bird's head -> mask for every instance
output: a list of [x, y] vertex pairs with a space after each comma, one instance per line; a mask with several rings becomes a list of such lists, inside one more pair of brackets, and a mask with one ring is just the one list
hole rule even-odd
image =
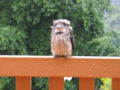
[[54, 20], [53, 22], [53, 26], [51, 26], [52, 30], [57, 33], [61, 33], [66, 32], [67, 29], [71, 27], [70, 23], [71, 22], [66, 19], [57, 19], [59, 20]]

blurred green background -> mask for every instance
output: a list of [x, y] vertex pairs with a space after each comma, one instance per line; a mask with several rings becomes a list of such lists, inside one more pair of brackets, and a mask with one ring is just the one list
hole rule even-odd
[[[52, 21], [60, 18], [64, 18], [69, 20], [71, 21], [74, 32], [76, 42], [75, 43], [75, 48], [74, 55], [83, 56], [120, 56], [120, 12], [119, 8], [120, 4], [120, 1], [116, 0], [111, 0], [113, 1], [107, 0], [0, 0], [0, 55], [51, 55], [50, 48], [50, 31], [51, 33], [50, 26], [52, 25]], [[15, 90], [15, 78], [5, 77], [1, 77], [0, 80], [0, 90]], [[33, 90], [48, 90], [48, 79], [46, 78], [33, 78], [32, 82]], [[95, 83], [96, 85], [96, 90], [111, 90], [111, 79], [109, 78], [97, 78]], [[73, 77], [72, 81], [65, 81], [65, 90], [77, 90], [78, 88], [78, 79]], [[114, 3], [117, 2], [117, 5]]]

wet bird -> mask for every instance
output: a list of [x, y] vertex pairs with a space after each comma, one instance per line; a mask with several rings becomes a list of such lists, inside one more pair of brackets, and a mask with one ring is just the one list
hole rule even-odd
[[74, 47], [74, 40], [73, 31], [70, 21], [66, 19], [57, 19], [59, 20], [55, 20], [54, 19], [53, 24], [51, 27], [52, 31], [51, 32], [51, 51], [54, 57], [67, 57], [72, 56], [73, 51]]

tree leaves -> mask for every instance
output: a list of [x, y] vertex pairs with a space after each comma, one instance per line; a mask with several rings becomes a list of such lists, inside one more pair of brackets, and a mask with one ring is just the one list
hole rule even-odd
[[0, 28], [0, 33], [1, 31], [0, 36], [0, 54], [27, 54], [26, 50], [25, 41], [26, 36], [23, 30], [19, 30], [21, 29], [17, 27], [7, 26], [3, 26], [1, 27]]

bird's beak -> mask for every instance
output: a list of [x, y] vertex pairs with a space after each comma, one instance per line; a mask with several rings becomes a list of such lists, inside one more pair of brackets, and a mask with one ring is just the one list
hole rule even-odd
[[61, 31], [62, 29], [63, 31], [63, 26], [61, 25], [57, 25], [56, 28]]

